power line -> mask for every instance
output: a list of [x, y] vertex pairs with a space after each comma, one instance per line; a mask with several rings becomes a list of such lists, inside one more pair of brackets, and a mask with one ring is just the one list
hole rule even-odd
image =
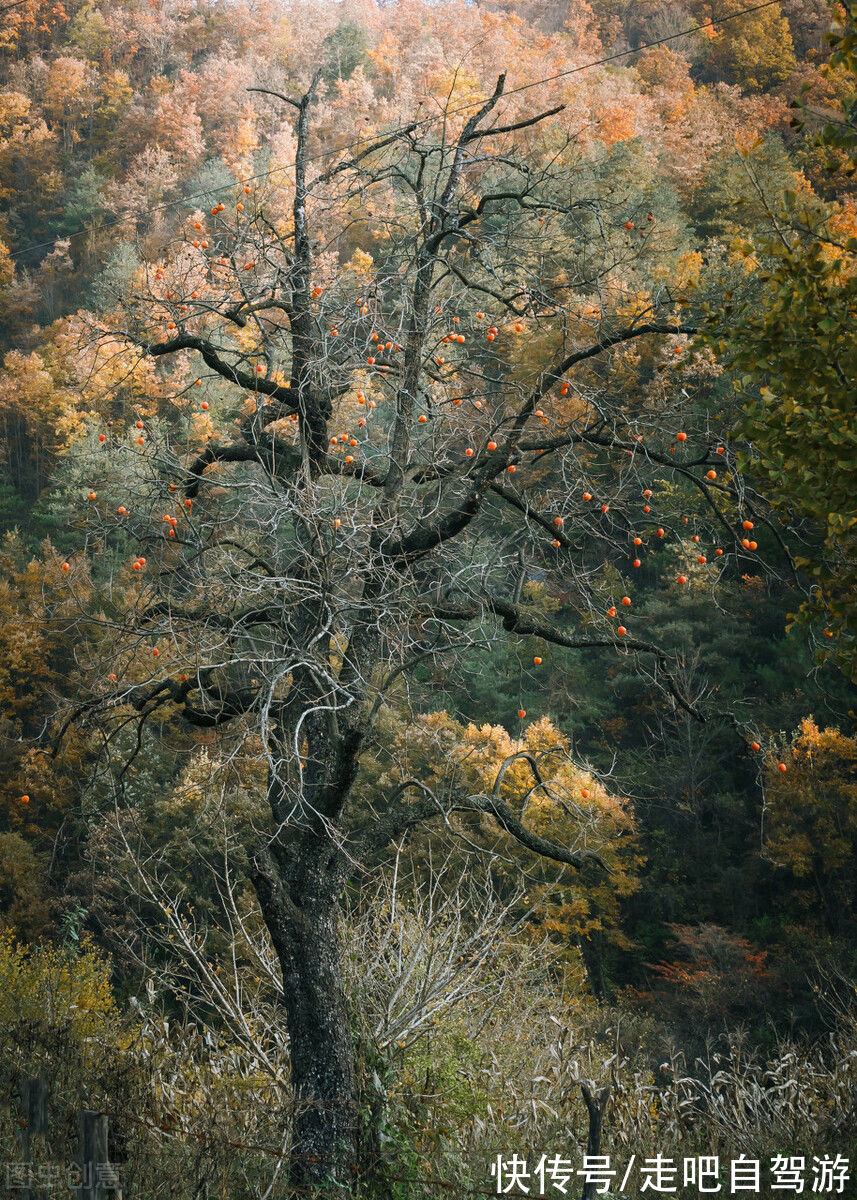
[[[715, 17], [680, 32], [644, 43], [635, 48], [619, 52], [585, 64], [559, 72], [542, 80], [534, 81], [511, 90], [503, 95], [513, 95], [538, 85], [572, 75], [595, 66], [604, 65], [617, 60], [669, 42], [712, 27], [716, 24], [721, 25], [731, 20], [765, 9], [781, 2], [781, 0], [764, 0], [764, 2], [722, 17]], [[466, 106], [474, 107], [476, 103]]]
[[[638, 54], [647, 49], [656, 47], [727, 22], [780, 4], [780, 0], [763, 0], [763, 2], [721, 17], [716, 17], [673, 34], [644, 43], [637, 47], [612, 54], [519, 86], [503, 93], [504, 98], [604, 65]], [[101, 228], [111, 230], [143, 215], [153, 215], [230, 190], [234, 187], [264, 180], [294, 167], [296, 163], [290, 163], [239, 179], [232, 183], [222, 185], [178, 199], [130, 212], [104, 222]], [[42, 249], [52, 249], [59, 240], [75, 238], [94, 231], [93, 225], [86, 225], [46, 242], [31, 244], [11, 252], [9, 257], [14, 259]], [[378, 140], [377, 135], [356, 139], [335, 150], [324, 151], [308, 157], [307, 162], [314, 163], [338, 156]], [[451, 117], [481, 106], [484, 100], [469, 102], [449, 111], [444, 115]], [[435, 122], [437, 117], [428, 117], [412, 123], [409, 128], [413, 130]]]

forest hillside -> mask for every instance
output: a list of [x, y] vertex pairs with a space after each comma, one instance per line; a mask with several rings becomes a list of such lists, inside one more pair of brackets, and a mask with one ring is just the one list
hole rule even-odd
[[[7, 1194], [199, 1198], [395, 1197], [739, 1192], [857, 1194], [857, 405], [857, 5], [816, 0], [530, 0], [465, 3], [353, 0], [21, 0], [0, 7], [0, 1134]], [[69, 1164], [103, 1168], [98, 1178], [68, 1180]]]

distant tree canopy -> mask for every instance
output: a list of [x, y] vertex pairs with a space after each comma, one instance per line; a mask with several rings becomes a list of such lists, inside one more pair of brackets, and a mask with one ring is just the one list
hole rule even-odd
[[[740, 376], [738, 383], [746, 398], [738, 430], [752, 448], [745, 462], [765, 481], [767, 493], [784, 514], [793, 513], [811, 519], [819, 541], [808, 553], [799, 553], [795, 563], [812, 580], [813, 594], [800, 610], [805, 619], [824, 622], [823, 637], [831, 643], [823, 652], [833, 654], [853, 679], [857, 678], [857, 398], [853, 384], [857, 371], [857, 217], [852, 198], [823, 204], [806, 188], [770, 197], [770, 231], [742, 244], [742, 252], [759, 289], [737, 291], [717, 318], [729, 332], [717, 345]], [[845, 150], [853, 163], [854, 81], [857, 77], [855, 10], [851, 9], [837, 28], [832, 68], [851, 74], [852, 94], [844, 103], [841, 122], [825, 127], [822, 139]]]
[[323, 64], [324, 80], [334, 86], [337, 80], [348, 80], [358, 67], [365, 67], [371, 63], [369, 54], [370, 42], [367, 32], [361, 25], [354, 23], [344, 23], [338, 26], [325, 37], [321, 44], [320, 50]]
[[803, 721], [785, 756], [789, 770], [783, 774], [771, 763], [767, 784], [768, 810], [765, 833], [765, 852], [778, 867], [790, 873], [796, 882], [792, 895], [798, 910], [792, 917], [796, 924], [807, 919], [808, 913], [816, 913], [816, 932], [827, 938], [854, 937], [857, 921], [852, 885], [857, 849], [857, 741], [832, 728], [821, 730], [810, 717]]

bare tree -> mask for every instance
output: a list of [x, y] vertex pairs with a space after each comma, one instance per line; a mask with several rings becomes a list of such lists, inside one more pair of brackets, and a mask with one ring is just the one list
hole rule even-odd
[[[127, 436], [99, 435], [122, 475], [118, 513], [93, 503], [93, 534], [117, 556], [109, 603], [101, 615], [99, 677], [91, 697], [68, 718], [98, 720], [108, 732], [151, 724], [174, 712], [196, 729], [234, 728], [266, 766], [269, 820], [257, 835], [252, 879], [280, 970], [293, 1085], [300, 1110], [290, 1178], [297, 1184], [349, 1179], [356, 1143], [355, 1067], [338, 936], [339, 898], [352, 864], [424, 823], [469, 813], [482, 831], [498, 827], [528, 851], [576, 868], [598, 856], [540, 838], [504, 797], [504, 767], [491, 791], [478, 795], [409, 778], [370, 808], [353, 803], [354, 782], [384, 698], [420, 664], [453, 661], [500, 637], [633, 654], [677, 706], [701, 720], [656, 643], [625, 629], [598, 570], [606, 559], [631, 570], [667, 530], [696, 561], [676, 484], [700, 494], [728, 548], [719, 565], [742, 552], [733, 517], [753, 500], [736, 492], [714, 429], [675, 439], [682, 397], [628, 397], [611, 383], [610, 369], [631, 346], [646, 346], [653, 363], [685, 348], [688, 333], [667, 290], [631, 305], [625, 282], [653, 226], [645, 213], [612, 212], [576, 184], [580, 153], [552, 111], [528, 111], [529, 95], [505, 109], [503, 75], [491, 96], [462, 115], [449, 108], [331, 156], [311, 130], [318, 74], [301, 100], [273, 96], [296, 112], [294, 173], [266, 191], [245, 187], [233, 212], [220, 204], [187, 220], [180, 245], [147, 266], [138, 291], [101, 330], [102, 346], [156, 363], [175, 396], [157, 415], [141, 413]], [[530, 584], [559, 579], [567, 609], [561, 622], [539, 605]], [[533, 791], [546, 787], [545, 764], [528, 755]], [[665, 482], [656, 519], [647, 501], [658, 479]]]

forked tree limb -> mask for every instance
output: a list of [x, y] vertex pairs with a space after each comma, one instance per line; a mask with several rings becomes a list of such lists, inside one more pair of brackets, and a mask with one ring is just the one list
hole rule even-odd
[[[363, 850], [383, 848], [414, 828], [438, 817], [446, 819], [454, 813], [482, 814], [492, 817], [502, 829], [520, 844], [538, 856], [580, 869], [590, 863], [609, 873], [610, 869], [596, 852], [585, 850], [571, 850], [528, 829], [496, 792], [489, 794], [471, 794], [441, 798], [420, 781], [410, 779], [405, 781], [386, 799], [383, 816], [355, 834], [356, 846]], [[409, 804], [401, 801], [399, 797], [412, 788], [424, 793], [420, 800]]]

